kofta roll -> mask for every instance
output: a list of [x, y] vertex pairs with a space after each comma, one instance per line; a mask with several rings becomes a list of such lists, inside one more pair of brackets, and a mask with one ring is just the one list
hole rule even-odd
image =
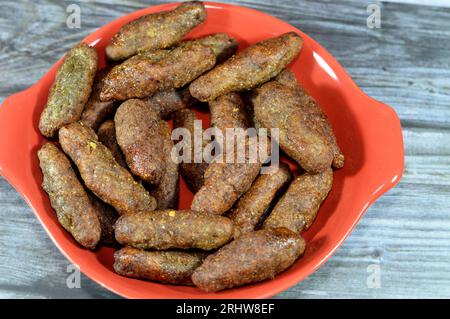
[[205, 171], [205, 179], [204, 184], [194, 196], [191, 206], [191, 210], [207, 213], [221, 215], [227, 212], [234, 204], [251, 186], [253, 182], [259, 174], [261, 167], [261, 163], [254, 163], [250, 164], [246, 163], [237, 164], [225, 163], [211, 163]]
[[46, 137], [55, 137], [59, 129], [63, 126], [79, 120], [91, 93], [93, 83], [97, 68], [98, 59], [96, 49], [84, 43], [80, 43], [72, 48], [66, 55], [56, 73], [56, 77], [49, 93], [47, 103], [41, 115], [39, 123], [39, 131]]
[[240, 198], [228, 217], [233, 221], [235, 228], [235, 238], [236, 238], [243, 234], [254, 231], [255, 228], [275, 197], [282, 187], [290, 181], [292, 175], [287, 164], [281, 163], [279, 167], [273, 166], [264, 174], [260, 175], [253, 183], [249, 190]]
[[126, 163], [122, 152], [117, 142], [116, 135], [115, 125], [113, 120], [108, 120], [103, 123], [99, 127], [97, 132], [98, 140], [110, 150], [118, 164], [127, 169], [128, 168]]
[[309, 111], [302, 108], [302, 98], [297, 90], [284, 85], [276, 81], [271, 81], [256, 89], [252, 97], [253, 109], [256, 121], [270, 133], [270, 129], [278, 129], [278, 142], [281, 149], [304, 169], [310, 173], [318, 173], [323, 171], [331, 166], [333, 159], [333, 149], [331, 145], [325, 137], [311, 125], [309, 118]]
[[202, 265], [195, 270], [191, 277], [194, 284], [199, 288], [207, 292], [214, 292], [247, 284], [274, 278], [278, 274], [290, 267], [305, 250], [305, 242], [301, 236], [283, 228], [276, 229], [261, 230], [245, 234], [219, 249], [219, 250], [206, 258]]
[[101, 123], [103, 123], [106, 119], [109, 116], [115, 111], [118, 105], [114, 101], [102, 102], [100, 99], [100, 94], [102, 87], [103, 83], [103, 79], [106, 75], [109, 72], [110, 68], [104, 68], [98, 72], [95, 78], [93, 88], [80, 119], [81, 122], [85, 125], [92, 128], [95, 131], [97, 131]]
[[232, 55], [237, 49], [237, 41], [222, 33], [220, 33], [193, 40], [184, 41], [177, 46], [169, 49], [160, 50], [152, 52], [144, 52], [125, 61], [121, 64], [114, 67], [104, 80], [104, 87], [101, 94], [102, 101], [114, 100], [124, 100], [132, 98], [144, 98], [152, 95], [159, 91], [165, 91], [179, 88], [189, 83], [205, 72], [212, 68], [215, 64], [220, 62]]
[[242, 91], [252, 89], [276, 76], [280, 72], [299, 54], [303, 41], [300, 36], [293, 32], [289, 32], [276, 37], [259, 42], [232, 57], [226, 61], [200, 77], [190, 84], [190, 91], [192, 96], [201, 101], [211, 101], [222, 95], [235, 91]]
[[278, 202], [270, 214], [264, 222], [263, 229], [282, 227], [289, 229], [297, 233], [303, 230], [307, 230], [312, 224], [315, 219], [321, 205], [332, 188], [333, 178], [333, 170], [330, 168], [321, 173], [312, 175], [305, 173], [295, 178], [286, 192]]
[[[197, 158], [201, 159], [199, 163], [195, 163], [196, 155], [194, 132], [194, 121], [197, 120], [195, 112], [189, 109], [182, 109], [174, 113], [174, 128], [183, 128], [187, 129], [190, 135], [190, 141], [185, 145], [190, 146], [191, 155], [190, 153], [190, 162], [180, 162], [180, 171], [187, 185], [191, 192], [195, 193], [204, 185], [204, 174], [209, 164], [203, 160], [203, 148], [206, 143], [201, 143], [198, 148]], [[203, 135], [203, 130], [199, 133]], [[181, 144], [184, 141], [180, 141]]]
[[95, 211], [100, 222], [101, 230], [101, 243], [107, 245], [111, 245], [116, 243], [114, 233], [114, 225], [119, 216], [115, 209], [108, 205], [103, 202], [94, 195], [89, 194], [90, 199], [92, 203], [95, 208]]
[[68, 158], [54, 145], [46, 142], [38, 152], [39, 163], [43, 174], [43, 181], [42, 186], [49, 196], [51, 205], [56, 212], [58, 221], [73, 237], [80, 245], [90, 249], [94, 249], [100, 240], [102, 231], [100, 222], [96, 212], [96, 208], [91, 201], [83, 186], [80, 182], [74, 171]]
[[[221, 149], [223, 160], [222, 162], [215, 161], [210, 164], [205, 172], [204, 179], [204, 184], [195, 195], [191, 205], [191, 209], [197, 211], [207, 212], [215, 214], [223, 214], [230, 209], [239, 198], [243, 194], [248, 190], [259, 173], [262, 164], [259, 160], [250, 164], [248, 151], [242, 158], [244, 163], [238, 163], [237, 156], [231, 157], [226, 154], [228, 149], [227, 144], [237, 151], [237, 141], [228, 141], [224, 138], [224, 144]], [[211, 125], [220, 130], [225, 137], [227, 129], [247, 129], [250, 122], [247, 117], [243, 102], [238, 93], [230, 93], [220, 97], [209, 103], [211, 114]], [[251, 143], [257, 143], [247, 137], [241, 141], [243, 141], [248, 149]]]
[[164, 250], [173, 248], [182, 249], [188, 249], [193, 248], [205, 250], [211, 250], [219, 247], [225, 244], [232, 239], [233, 233], [233, 224], [229, 218], [191, 211], [162, 210], [160, 211], [142, 212], [138, 214], [129, 214], [120, 217], [115, 225], [115, 232], [116, 240], [123, 245], [130, 246], [135, 248]]
[[106, 203], [114, 207], [119, 214], [132, 213], [142, 211], [149, 211], [156, 208], [156, 201], [144, 188], [140, 183], [136, 182], [131, 174], [124, 168], [118, 164], [110, 150], [99, 141], [93, 130], [77, 122], [64, 127], [59, 132], [59, 139], [61, 146], [64, 151], [72, 160], [76, 165], [85, 184], [96, 196]]
[[151, 108], [147, 103], [137, 99], [131, 99], [121, 104], [116, 113], [114, 119], [115, 124], [117, 141], [125, 157], [126, 162], [132, 173], [147, 182], [156, 185], [159, 183], [164, 173], [167, 159], [162, 145], [166, 139], [170, 139], [170, 129], [167, 123], [161, 119]]
[[308, 123], [321, 134], [331, 144], [333, 151], [333, 160], [332, 164], [334, 168], [341, 168], [344, 166], [345, 158], [338, 144], [327, 116], [321, 107], [297, 80], [292, 71], [285, 69], [274, 79], [278, 82], [282, 84], [298, 90], [299, 95], [300, 93], [301, 106], [307, 115]]
[[112, 37], [111, 41], [105, 50], [109, 60], [121, 60], [144, 51], [149, 51], [166, 48], [170, 47], [177, 43], [189, 32], [204, 21], [206, 20], [207, 14], [204, 3], [197, 1], [183, 3], [173, 10], [153, 13], [143, 16], [121, 27], [119, 31]]
[[164, 118], [168, 117], [173, 113], [178, 110], [184, 109], [188, 107], [194, 103], [194, 99], [190, 95], [188, 88], [177, 89], [173, 89], [165, 91], [160, 91], [149, 97], [142, 100], [145, 102], [157, 113], [159, 117]]
[[173, 48], [162, 50], [150, 53], [145, 53], [134, 56], [113, 68], [104, 79], [103, 88], [100, 95], [101, 101], [120, 100], [125, 100], [133, 98], [144, 98], [152, 95], [159, 91], [181, 88], [214, 66], [216, 62], [216, 58], [214, 52], [210, 47], [197, 43], [190, 43]]
[[150, 193], [157, 201], [157, 210], [168, 209], [174, 209], [178, 208], [179, 177], [179, 173], [178, 169], [179, 167], [178, 163], [172, 159], [171, 154], [174, 144], [171, 138], [171, 129], [166, 125], [160, 140], [161, 147], [164, 158], [164, 171], [158, 185], [151, 188]]
[[216, 57], [216, 63], [219, 64], [223, 62], [229, 58], [234, 54], [235, 54], [238, 48], [238, 43], [236, 39], [230, 37], [225, 33], [217, 33], [209, 35], [203, 37], [192, 40], [188, 40], [183, 42], [185, 44], [191, 42], [193, 42], [201, 44], [211, 48], [213, 50]]
[[167, 284], [182, 285], [192, 285], [191, 276], [195, 269], [200, 266], [206, 256], [204, 252], [165, 251], [146, 251], [130, 247], [126, 247], [119, 250], [114, 253], [114, 270], [119, 274], [124, 276], [149, 280]]

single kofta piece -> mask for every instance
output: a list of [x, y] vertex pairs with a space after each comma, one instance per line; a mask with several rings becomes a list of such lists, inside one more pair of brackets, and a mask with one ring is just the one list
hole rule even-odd
[[196, 269], [191, 277], [194, 284], [201, 289], [207, 292], [214, 292], [230, 288], [274, 278], [278, 274], [290, 267], [305, 250], [305, 241], [301, 236], [283, 228], [263, 230], [248, 233], [243, 235], [221, 248], [215, 253], [207, 257], [201, 266]]
[[285, 69], [274, 79], [278, 82], [297, 90], [300, 97], [301, 106], [307, 115], [306, 119], [312, 128], [313, 128], [323, 136], [329, 143], [332, 147], [333, 151], [333, 160], [332, 164], [334, 168], [341, 168], [344, 166], [345, 158], [338, 144], [327, 116], [319, 104], [315, 100], [297, 80], [292, 71]]
[[98, 72], [96, 76], [91, 94], [87, 102], [81, 117], [80, 121], [85, 125], [92, 128], [95, 131], [97, 131], [101, 123], [103, 123], [106, 119], [109, 116], [115, 111], [117, 107], [117, 103], [113, 101], [102, 102], [100, 99], [100, 93], [102, 89], [103, 79], [106, 75], [109, 72], [110, 68], [104, 68]]
[[132, 57], [120, 64], [114, 67], [106, 76], [103, 81], [103, 87], [100, 95], [101, 101], [120, 100], [125, 100], [133, 98], [144, 98], [152, 95], [159, 91], [164, 91], [172, 89], [180, 88], [187, 84], [214, 66], [216, 62], [216, 58], [214, 52], [211, 48], [201, 44], [193, 42], [188, 43], [169, 49], [160, 50], [153, 52], [146, 52]]
[[121, 275], [134, 278], [139, 278], [168, 284], [181, 285], [192, 285], [191, 276], [195, 269], [200, 266], [206, 256], [204, 252], [165, 251], [146, 251], [129, 247], [125, 247], [115, 252], [114, 257], [115, 261], [113, 266], [115, 271]]
[[221, 215], [227, 212], [239, 198], [243, 194], [249, 189], [261, 170], [261, 163], [211, 163], [205, 172], [205, 179], [204, 184], [194, 196], [191, 206], [192, 210], [206, 213]]
[[99, 219], [96, 213], [96, 209], [89, 198], [83, 186], [80, 182], [68, 158], [54, 145], [46, 142], [38, 152], [39, 163], [43, 174], [43, 181], [42, 186], [49, 196], [51, 205], [56, 212], [59, 223], [69, 232], [80, 245], [90, 249], [94, 249], [100, 240], [102, 231]]
[[77, 122], [64, 127], [59, 131], [59, 139], [61, 146], [64, 151], [73, 161], [76, 165], [85, 184], [96, 196], [106, 203], [114, 207], [119, 214], [132, 213], [142, 211], [148, 211], [156, 209], [156, 201], [144, 188], [140, 183], [136, 182], [131, 174], [124, 168], [118, 164], [110, 150], [99, 141], [95, 132], [91, 129]]
[[235, 91], [242, 91], [252, 89], [276, 76], [280, 72], [299, 54], [303, 41], [300, 36], [293, 32], [289, 32], [276, 37], [259, 42], [242, 51], [207, 73], [203, 75], [190, 84], [190, 91], [192, 96], [201, 101], [211, 101], [222, 95]]
[[179, 175], [178, 168], [178, 162], [172, 158], [172, 151], [174, 147], [174, 144], [171, 138], [171, 130], [167, 123], [162, 122], [161, 136], [158, 142], [159, 142], [164, 161], [164, 171], [158, 185], [150, 190], [150, 194], [157, 200], [157, 210], [168, 209], [174, 209], [178, 208]]
[[115, 232], [116, 240], [123, 245], [129, 246], [142, 249], [151, 249], [164, 250], [173, 248], [184, 249], [188, 249], [193, 248], [205, 250], [211, 250], [219, 247], [225, 244], [232, 239], [233, 233], [233, 224], [229, 218], [191, 211], [160, 210], [162, 211], [142, 212], [138, 214], [129, 214], [120, 217], [115, 226]]
[[280, 147], [286, 154], [292, 158], [304, 169], [310, 173], [318, 173], [323, 171], [330, 167], [333, 160], [333, 149], [331, 145], [325, 137], [311, 125], [309, 118], [309, 112], [302, 107], [302, 97], [297, 90], [284, 85], [276, 81], [271, 81], [256, 89], [252, 97], [254, 115], [257, 123], [270, 131], [272, 129], [278, 129], [278, 142]]
[[63, 126], [79, 120], [91, 93], [93, 83], [97, 68], [98, 59], [96, 49], [84, 43], [80, 43], [71, 49], [66, 55], [56, 73], [56, 77], [49, 93], [47, 103], [41, 115], [39, 123], [39, 131], [46, 137], [55, 137], [59, 129]]
[[282, 227], [287, 228], [297, 233], [303, 230], [307, 230], [312, 224], [315, 219], [321, 205], [332, 188], [333, 178], [333, 170], [330, 168], [321, 173], [312, 175], [305, 173], [295, 178], [286, 192], [276, 205], [273, 210], [263, 224], [263, 229]]
[[174, 128], [185, 128], [190, 135], [185, 137], [189, 140], [182, 140], [178, 143], [186, 143], [184, 149], [190, 150], [190, 159], [186, 162], [180, 163], [180, 171], [187, 185], [191, 192], [195, 193], [204, 185], [204, 174], [209, 164], [203, 160], [203, 149], [206, 144], [202, 138], [198, 145], [195, 145], [195, 141], [202, 137], [203, 132], [202, 127], [200, 122], [198, 122], [198, 135], [196, 140], [195, 135], [195, 122], [197, 119], [194, 111], [187, 109], [178, 110], [174, 115]]
[[[241, 162], [238, 161], [238, 140], [242, 143], [245, 149], [250, 149], [250, 143], [257, 143], [253, 140], [244, 135], [244, 139], [236, 139], [230, 140], [228, 144], [224, 137], [224, 144], [221, 149], [222, 157], [218, 157], [207, 168], [204, 175], [204, 184], [194, 196], [191, 206], [192, 210], [212, 213], [221, 215], [228, 211], [239, 198], [243, 194], [248, 190], [260, 171], [262, 164], [257, 158], [254, 162], [250, 161], [250, 152], [246, 152], [240, 156]], [[237, 93], [230, 93], [220, 97], [209, 103], [211, 114], [211, 125], [220, 130], [225, 137], [227, 129], [235, 128], [245, 130], [250, 122], [245, 111], [245, 107], [240, 97]], [[228, 156], [227, 151], [232, 149], [236, 149], [236, 156]]]
[[236, 39], [230, 37], [225, 33], [217, 33], [209, 35], [203, 37], [185, 41], [182, 44], [184, 45], [188, 43], [198, 43], [209, 47], [213, 50], [216, 57], [216, 63], [219, 64], [225, 61], [233, 55], [235, 54], [238, 48], [238, 43]]
[[123, 26], [113, 37], [110, 43], [105, 49], [108, 59], [113, 60], [122, 60], [136, 54], [147, 50], [151, 51], [170, 47], [177, 43], [189, 32], [204, 21], [207, 16], [207, 12], [203, 3], [198, 1], [184, 2], [173, 10], [153, 13], [143, 16]]
[[167, 160], [163, 145], [168, 138], [170, 141], [170, 128], [166, 122], [161, 119], [158, 115], [148, 104], [141, 100], [135, 99], [131, 99], [121, 104], [116, 113], [114, 119], [116, 130], [117, 141], [124, 155], [129, 168], [134, 175], [147, 182], [155, 185], [159, 184], [161, 179], [164, 174]]
[[98, 140], [110, 150], [118, 164], [125, 168], [128, 168], [126, 163], [122, 152], [117, 142], [116, 135], [115, 125], [113, 120], [108, 120], [103, 123], [99, 127], [97, 132]]
[[100, 222], [101, 230], [101, 243], [107, 245], [111, 245], [116, 243], [114, 233], [114, 225], [119, 216], [115, 209], [109, 205], [106, 204], [99, 199], [95, 195], [89, 194], [90, 199], [95, 209], [95, 211]]
[[259, 222], [275, 197], [282, 187], [288, 183], [292, 177], [292, 175], [287, 164], [281, 163], [279, 167], [274, 166], [269, 168], [269, 169], [265, 174], [261, 174], [253, 183], [249, 190], [241, 197], [231, 212], [229, 217], [233, 222], [235, 226], [235, 238], [236, 238], [243, 234], [254, 231], [255, 227]]
[[157, 113], [159, 117], [163, 118], [167, 118], [173, 113], [178, 110], [184, 109], [192, 105], [195, 100], [191, 96], [189, 92], [188, 88], [183, 88], [178, 90], [174, 89], [163, 91], [157, 92], [153, 95], [147, 98], [143, 99], [153, 110], [153, 111]]

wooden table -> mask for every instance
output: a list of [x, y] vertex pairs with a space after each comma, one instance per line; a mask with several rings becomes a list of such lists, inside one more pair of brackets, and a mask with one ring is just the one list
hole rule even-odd
[[[406, 165], [403, 179], [397, 187], [378, 200], [368, 211], [345, 243], [327, 263], [307, 279], [276, 297], [285, 298], [387, 298], [450, 297], [450, 53], [450, 8], [445, 6], [446, 1], [433, 1], [434, 6], [398, 3], [423, 1], [339, 1], [250, 0], [235, 2], [276, 16], [303, 30], [319, 42], [332, 53], [367, 94], [392, 106], [399, 113], [404, 131]], [[126, 0], [113, 4], [106, 0], [88, 1], [60, 1], [39, 0], [35, 1], [0, 1], [0, 103], [12, 93], [25, 89], [39, 79], [55, 61], [74, 44], [99, 27], [127, 13], [158, 3]], [[4, 179], [0, 178], [0, 298], [114, 298], [118, 297], [82, 275], [80, 288], [68, 289], [66, 283], [68, 262], [51, 241], [26, 203]], [[70, 29], [66, 27], [67, 5], [77, 3], [81, 9], [81, 29]], [[375, 2], [381, 10], [381, 29], [367, 28], [367, 5]], [[380, 288], [369, 281], [378, 269], [381, 276]]]

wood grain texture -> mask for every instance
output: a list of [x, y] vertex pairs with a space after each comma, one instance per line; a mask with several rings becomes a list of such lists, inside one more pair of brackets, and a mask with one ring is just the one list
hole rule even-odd
[[[450, 217], [450, 66], [450, 8], [386, 2], [349, 0], [343, 1], [248, 0], [232, 2], [274, 15], [301, 29], [319, 42], [331, 52], [366, 93], [392, 106], [399, 114], [404, 130], [406, 164], [404, 176], [399, 185], [379, 199], [368, 211], [344, 244], [327, 263], [307, 279], [277, 296], [277, 298], [450, 298]], [[108, 0], [86, 1], [38, 1], [0, 1], [0, 102], [13, 93], [22, 90], [36, 82], [56, 60], [74, 44], [99, 27], [125, 14], [161, 2], [157, 1], [119, 1], [112, 5]], [[0, 178], [0, 298], [116, 298], [116, 296], [82, 275], [81, 288], [68, 289], [66, 283], [68, 262], [53, 244], [27, 205], [5, 180]], [[366, 25], [366, 8], [368, 3], [377, 3], [381, 6], [382, 29], [369, 29]], [[66, 24], [66, 8], [72, 2], [81, 6], [82, 22], [81, 29], [67, 29]], [[379, 263], [381, 272], [381, 288], [369, 289], [366, 283], [368, 277], [367, 266]]]

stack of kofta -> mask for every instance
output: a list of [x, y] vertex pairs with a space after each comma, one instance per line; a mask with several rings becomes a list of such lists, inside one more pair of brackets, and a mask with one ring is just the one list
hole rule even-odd
[[[96, 49], [84, 43], [78, 44], [67, 53], [58, 71], [39, 122], [39, 129], [44, 137], [58, 139], [59, 143], [46, 142], [38, 152], [45, 190], [61, 224], [80, 245], [92, 250], [102, 245], [125, 246], [114, 253], [114, 269], [118, 274], [170, 284], [194, 285], [205, 291], [212, 292], [272, 278], [292, 265], [305, 251], [305, 242], [299, 233], [311, 226], [322, 203], [332, 188], [333, 168], [342, 168], [344, 159], [325, 113], [286, 67], [299, 54], [303, 42], [300, 36], [292, 32], [259, 42], [238, 53], [236, 40], [223, 33], [214, 34], [191, 40], [183, 40], [184, 36], [208, 18], [203, 2], [183, 2], [173, 10], [146, 15], [123, 26], [113, 37], [104, 51], [111, 65], [97, 71], [98, 59]], [[263, 128], [280, 130], [276, 140], [281, 150], [301, 167], [303, 173], [295, 177], [287, 164], [268, 167], [261, 173], [265, 157], [256, 162], [201, 162], [177, 164], [170, 156], [173, 149], [172, 129], [166, 120], [173, 119], [173, 128], [185, 128], [193, 133], [196, 114], [191, 107], [208, 102], [211, 115], [211, 126], [223, 131], [229, 128]], [[179, 172], [194, 195], [190, 210], [177, 210]]]

